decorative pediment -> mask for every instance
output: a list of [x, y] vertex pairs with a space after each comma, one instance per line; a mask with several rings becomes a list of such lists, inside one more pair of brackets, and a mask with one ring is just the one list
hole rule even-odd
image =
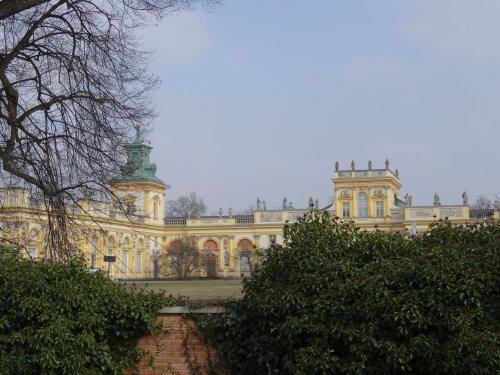
[[346, 189], [341, 189], [339, 193], [339, 199], [350, 199], [352, 198], [352, 194], [351, 191]]
[[385, 197], [385, 193], [383, 189], [376, 189], [372, 190], [372, 197], [378, 197], [382, 198]]

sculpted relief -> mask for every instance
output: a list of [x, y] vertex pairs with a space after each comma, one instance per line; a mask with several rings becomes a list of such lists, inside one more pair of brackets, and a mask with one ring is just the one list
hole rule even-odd
[[375, 197], [385, 197], [385, 191], [382, 189], [373, 189], [372, 192], [372, 196]]
[[352, 197], [352, 192], [350, 190], [346, 189], [341, 189], [339, 193], [339, 199], [351, 199]]

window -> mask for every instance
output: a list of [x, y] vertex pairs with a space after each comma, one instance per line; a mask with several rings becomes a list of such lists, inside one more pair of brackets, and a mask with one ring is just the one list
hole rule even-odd
[[135, 267], [135, 272], [141, 274], [143, 271], [143, 255], [145, 252], [145, 244], [143, 239], [139, 239], [138, 242], [138, 248], [136, 252]]
[[125, 238], [122, 244], [122, 249], [123, 247], [122, 253], [122, 257], [120, 263], [120, 270], [122, 274], [126, 276], [128, 272], [128, 256], [130, 249], [130, 242], [128, 238]]
[[153, 217], [154, 219], [158, 219], [158, 215], [160, 203], [160, 198], [157, 196], [156, 195], [153, 199]]
[[142, 274], [142, 252], [137, 252], [136, 263], [136, 272], [140, 274], [141, 272]]
[[251, 252], [247, 251], [242, 251], [240, 254], [240, 272], [251, 272]]
[[345, 218], [350, 217], [350, 203], [346, 202], [345, 201], [342, 205], [342, 216]]
[[368, 216], [368, 198], [366, 193], [362, 192], [358, 194], [358, 217], [363, 218], [369, 217]]
[[180, 266], [179, 265], [181, 262], [180, 254], [174, 251], [170, 251], [172, 252], [169, 252], [168, 257], [169, 272], [174, 275], [178, 275]]
[[252, 242], [248, 239], [242, 239], [238, 242], [237, 247], [239, 250], [239, 261], [240, 271], [243, 272], [250, 272], [251, 270], [251, 260], [252, 250], [254, 247]]
[[37, 257], [37, 243], [39, 238], [38, 236], [38, 232], [34, 229], [30, 231], [29, 236], [29, 242], [27, 250], [28, 250], [28, 254], [30, 259], [36, 259]]
[[384, 217], [384, 211], [383, 202], [381, 201], [377, 201], [376, 204], [376, 216], [379, 217]]
[[135, 214], [136, 210], [136, 196], [135, 196], [132, 194], [128, 194], [122, 198], [122, 202], [123, 206], [124, 207], [127, 214]]
[[124, 275], [127, 275], [128, 265], [128, 252], [127, 250], [123, 250], [122, 261], [121, 266], [121, 270]]
[[[114, 251], [115, 243], [114, 238], [110, 237], [109, 239], [108, 246], [108, 254], [109, 256], [113, 256], [114, 255]], [[108, 265], [110, 274], [113, 274], [114, 271], [112, 262], [111, 261]]]
[[33, 260], [37, 258], [37, 246], [35, 245], [29, 245], [28, 248], [28, 252], [30, 259], [34, 259]]
[[98, 267], [98, 248], [97, 239], [94, 238], [91, 245], [91, 268], [93, 269], [97, 269]]

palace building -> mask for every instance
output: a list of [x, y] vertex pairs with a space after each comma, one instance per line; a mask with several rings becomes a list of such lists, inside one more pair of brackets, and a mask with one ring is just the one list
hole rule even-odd
[[[266, 248], [275, 242], [283, 242], [282, 230], [285, 223], [294, 221], [312, 208], [319, 208], [317, 203], [310, 199], [308, 207], [295, 210], [284, 198], [282, 210], [267, 210], [258, 198], [253, 215], [233, 215], [231, 211], [225, 214], [221, 210], [218, 216], [207, 216], [187, 218], [174, 218], [165, 213], [168, 185], [156, 176], [156, 165], [150, 161], [151, 146], [142, 140], [138, 131], [135, 141], [124, 146], [127, 154], [127, 162], [121, 169], [120, 175], [111, 179], [110, 186], [118, 202], [102, 202], [89, 199], [81, 201], [73, 207], [72, 215], [75, 223], [74, 234], [76, 248], [85, 255], [90, 268], [108, 271], [113, 278], [153, 278], [178, 276], [174, 264], [178, 259], [179, 249], [187, 243], [192, 251], [189, 256], [202, 258], [203, 268], [189, 270], [192, 276], [223, 277], [238, 277], [251, 271], [253, 252], [259, 248]], [[372, 168], [372, 162], [368, 162], [366, 169], [358, 169], [353, 161], [349, 169], [341, 169], [336, 162], [333, 179], [334, 203], [324, 209], [341, 218], [352, 220], [363, 230], [408, 231], [425, 231], [430, 223], [437, 219], [446, 217], [456, 224], [499, 217], [499, 211], [473, 210], [469, 207], [466, 193], [462, 194], [463, 200], [460, 204], [442, 206], [436, 194], [433, 206], [412, 206], [412, 196], [399, 197], [401, 187], [398, 170], [392, 170], [387, 159], [383, 169]], [[4, 233], [3, 237], [18, 245], [31, 259], [44, 257], [47, 249], [44, 234], [47, 219], [43, 204], [31, 198], [28, 191], [20, 188], [6, 188], [0, 190], [0, 225]], [[111, 263], [105, 262], [105, 258], [116, 260]]]

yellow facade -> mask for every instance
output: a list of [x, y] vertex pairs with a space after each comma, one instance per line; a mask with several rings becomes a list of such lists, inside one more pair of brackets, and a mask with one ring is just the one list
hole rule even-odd
[[[267, 248], [274, 242], [281, 243], [283, 225], [287, 222], [293, 222], [311, 208], [297, 209], [287, 207], [281, 210], [266, 210], [259, 206], [252, 215], [225, 215], [184, 219], [164, 217], [168, 186], [154, 176], [154, 169], [148, 180], [112, 180], [111, 187], [119, 202], [108, 202], [81, 201], [73, 210], [74, 225], [71, 233], [77, 248], [85, 255], [90, 268], [108, 271], [113, 278], [142, 278], [167, 277], [172, 274], [169, 270], [169, 251], [177, 239], [190, 238], [210, 265], [195, 273], [199, 276], [237, 277], [250, 271], [249, 260], [242, 257], [258, 248]], [[471, 212], [466, 200], [459, 205], [443, 206], [438, 203], [432, 206], [411, 206], [411, 197], [400, 198], [401, 185], [397, 171], [390, 169], [388, 160], [383, 169], [372, 169], [370, 161], [366, 169], [356, 169], [353, 162], [350, 169], [341, 170], [337, 162], [333, 179], [334, 203], [325, 209], [338, 217], [355, 221], [362, 229], [370, 230], [377, 229], [390, 231], [424, 231], [432, 221], [445, 217], [458, 224], [488, 218], [490, 213]], [[28, 257], [39, 258], [47, 256], [44, 234], [47, 218], [42, 204], [32, 201], [26, 189], [0, 189], [0, 225], [7, 242], [16, 243]], [[106, 255], [116, 255], [116, 263], [103, 262]], [[494, 211], [492, 216], [499, 219], [499, 211]], [[144, 145], [142, 141], [134, 146]]]

